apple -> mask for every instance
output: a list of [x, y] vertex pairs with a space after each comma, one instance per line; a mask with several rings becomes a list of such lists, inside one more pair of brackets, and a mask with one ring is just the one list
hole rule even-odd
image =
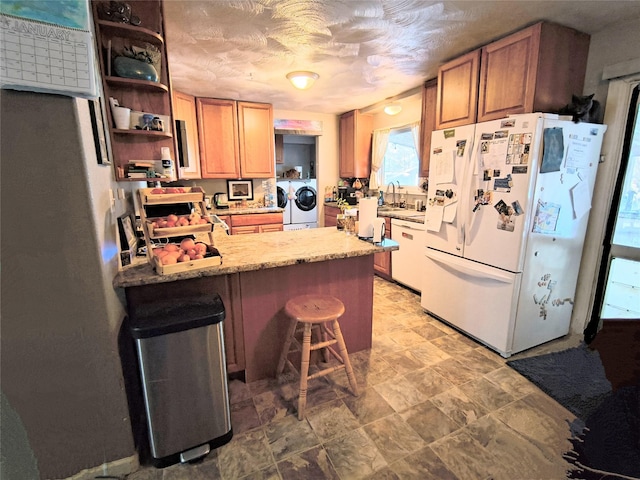
[[189, 238], [185, 238], [181, 241], [180, 246], [180, 248], [184, 251], [188, 251], [194, 249], [195, 245], [195, 243], [193, 239]]
[[175, 223], [176, 222], [178, 221], [178, 216], [174, 214], [171, 214], [166, 217], [167, 221], [171, 221]]
[[191, 257], [187, 254], [184, 254], [179, 257], [178, 258], [178, 262], [187, 262], [191, 261]]
[[191, 223], [189, 221], [186, 217], [182, 217], [178, 220], [177, 224], [180, 226], [187, 226]]
[[160, 188], [155, 188], [151, 190], [151, 194], [164, 194], [164, 189]]
[[194, 245], [194, 249], [198, 255], [205, 255], [207, 251], [207, 246], [205, 243], [199, 242]]

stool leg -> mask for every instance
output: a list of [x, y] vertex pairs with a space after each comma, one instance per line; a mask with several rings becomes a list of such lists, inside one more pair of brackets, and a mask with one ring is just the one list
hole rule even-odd
[[339, 349], [339, 353], [343, 360], [345, 368], [349, 383], [352, 389], [354, 396], [358, 396], [358, 391], [356, 379], [351, 365], [346, 346], [339, 324], [338, 320], [336, 318], [332, 323], [334, 334], [336, 338]]
[[307, 390], [308, 374], [310, 358], [311, 328], [311, 323], [305, 323], [304, 328], [301, 363], [298, 411], [298, 419], [303, 420], [304, 416], [304, 412], [306, 404]]
[[286, 361], [297, 324], [297, 320], [292, 319], [288, 330], [282, 352], [277, 366], [276, 375], [279, 375], [283, 372]]

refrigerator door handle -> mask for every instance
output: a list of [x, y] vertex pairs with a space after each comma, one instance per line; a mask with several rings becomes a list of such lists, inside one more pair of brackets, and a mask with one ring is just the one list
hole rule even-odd
[[[467, 153], [468, 159], [465, 163], [465, 167], [463, 171], [463, 175], [461, 188], [460, 203], [458, 207], [460, 214], [457, 231], [458, 235], [458, 244], [463, 245], [467, 230], [466, 226], [468, 215], [467, 207], [469, 203], [470, 180], [473, 172], [471, 166], [474, 156], [472, 151], [474, 146], [471, 144]], [[473, 136], [466, 141], [473, 142]]]
[[442, 265], [447, 266], [467, 275], [477, 278], [486, 279], [490, 279], [504, 283], [513, 283], [513, 275], [504, 274], [494, 269], [490, 269], [486, 267], [482, 268], [473, 268], [471, 262], [451, 255], [431, 250], [427, 250], [426, 257]]

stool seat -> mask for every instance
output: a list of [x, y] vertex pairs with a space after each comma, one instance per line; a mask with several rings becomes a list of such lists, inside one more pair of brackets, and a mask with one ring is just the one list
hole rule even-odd
[[[308, 380], [329, 374], [341, 369], [345, 369], [353, 395], [358, 396], [358, 391], [355, 376], [349, 359], [347, 350], [338, 320], [345, 313], [345, 307], [341, 300], [331, 295], [318, 295], [300, 295], [289, 300], [285, 305], [284, 311], [290, 319], [290, 325], [277, 368], [277, 375], [282, 373], [286, 364], [294, 370], [295, 368], [288, 358], [292, 342], [296, 343], [301, 349], [300, 382], [298, 408], [298, 419], [303, 420], [306, 402]], [[324, 349], [326, 362], [329, 353], [338, 360], [339, 365], [322, 369], [309, 376], [310, 351]], [[303, 324], [303, 340], [301, 346], [295, 336], [299, 322]], [[319, 342], [311, 344], [312, 328], [319, 329]], [[337, 344], [338, 352], [332, 346]]]
[[345, 310], [344, 304], [338, 299], [332, 296], [326, 295], [301, 295], [289, 300], [285, 306], [285, 313], [291, 318], [299, 322], [312, 323], [320, 323], [333, 320], [340, 317], [344, 314]]

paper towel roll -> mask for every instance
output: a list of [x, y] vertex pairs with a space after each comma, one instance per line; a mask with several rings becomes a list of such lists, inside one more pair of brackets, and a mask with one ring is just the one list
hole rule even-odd
[[359, 223], [358, 236], [364, 238], [369, 238], [373, 237], [374, 222], [377, 215], [378, 202], [377, 198], [371, 197], [360, 199], [358, 204], [359, 218]]

